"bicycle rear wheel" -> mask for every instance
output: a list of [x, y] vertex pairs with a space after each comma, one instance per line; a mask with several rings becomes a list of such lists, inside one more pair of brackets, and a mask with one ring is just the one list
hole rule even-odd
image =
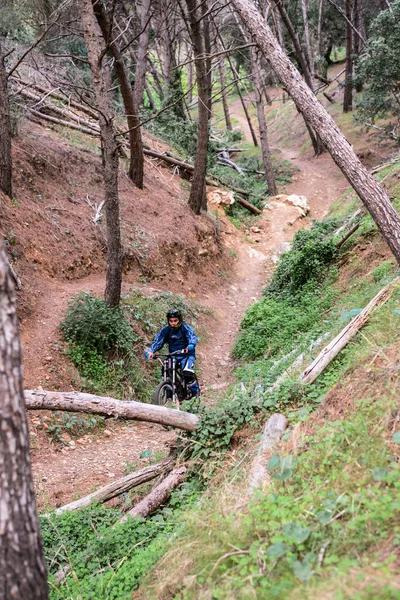
[[166, 380], [159, 383], [154, 392], [154, 396], [153, 403], [157, 405], [165, 405], [173, 399], [173, 390], [172, 381]]

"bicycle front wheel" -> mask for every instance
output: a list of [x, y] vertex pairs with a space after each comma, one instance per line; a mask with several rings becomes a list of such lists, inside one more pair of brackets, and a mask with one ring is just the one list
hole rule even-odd
[[154, 392], [154, 398], [153, 403], [157, 405], [165, 405], [173, 399], [173, 389], [172, 382], [168, 380], [160, 382]]

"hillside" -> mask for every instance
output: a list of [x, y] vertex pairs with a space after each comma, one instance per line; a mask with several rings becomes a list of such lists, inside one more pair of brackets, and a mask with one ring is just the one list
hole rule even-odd
[[[138, 575], [127, 557], [134, 550], [123, 542], [115, 564], [127, 563], [126, 569], [111, 571], [125, 591], [136, 589], [144, 575], [166, 551], [166, 572], [162, 564], [134, 597], [153, 598], [265, 597], [253, 578], [267, 579], [278, 564], [275, 597], [291, 592], [294, 598], [316, 593], [292, 582], [277, 556], [267, 563], [264, 554], [269, 546], [283, 543], [279, 533], [269, 532], [269, 518], [280, 525], [301, 517], [290, 508], [283, 515], [267, 512], [281, 490], [278, 483], [271, 500], [268, 488], [250, 507], [246, 496], [247, 472], [263, 419], [271, 413], [271, 407], [253, 422], [252, 398], [271, 383], [274, 356], [255, 357], [232, 355], [244, 313], [257, 300], [273, 274], [278, 256], [297, 232], [329, 214], [343, 224], [359, 205], [327, 153], [314, 160], [302, 121], [290, 101], [281, 104], [278, 91], [268, 112], [271, 145], [277, 162], [288, 161], [295, 167], [291, 182], [280, 185], [280, 193], [306, 195], [311, 210], [304, 219], [289, 206], [272, 199], [260, 217], [238, 230], [220, 209], [196, 218], [187, 206], [187, 185], [158, 161], [146, 161], [145, 190], [139, 191], [125, 177], [121, 160], [120, 188], [124, 253], [124, 295], [138, 303], [172, 293], [165, 301], [183, 295], [188, 307], [193, 305], [202, 339], [199, 353], [200, 375], [206, 408], [218, 407], [219, 400], [235, 400], [242, 392], [240, 410], [244, 416], [243, 431], [236, 431], [231, 449], [218, 454], [216, 445], [208, 473], [192, 480], [173, 498], [173, 503], [140, 531], [132, 530], [132, 544], [141, 545], [143, 538], [153, 540], [136, 559]], [[98, 206], [102, 199], [102, 169], [98, 146], [83, 135], [24, 121], [13, 143], [15, 179], [14, 198], [1, 198], [3, 233], [22, 284], [19, 301], [26, 387], [67, 390], [86, 384], [72, 363], [59, 330], [69, 302], [79, 291], [101, 296], [104, 290], [105, 223], [94, 224], [91, 203]], [[395, 461], [396, 451], [386, 430], [396, 432], [395, 382], [397, 347], [391, 336], [397, 325], [397, 294], [392, 305], [366, 329], [361, 353], [336, 362], [313, 399], [312, 393], [284, 388], [274, 407], [289, 415], [290, 432], [278, 455], [306, 456], [304, 470], [308, 471], [320, 460], [327, 471], [310, 475], [311, 499], [299, 482], [283, 484], [283, 506], [292, 506], [294, 497], [305, 496], [304, 510], [320, 496], [321, 477], [331, 477], [337, 498], [344, 494], [339, 474], [330, 470], [329, 454], [340, 455], [343, 438], [339, 434], [343, 418], [352, 449], [376, 433], [377, 454], [365, 459], [367, 474], [375, 468], [388, 469], [385, 460]], [[56, 508], [167, 453], [176, 443], [176, 434], [157, 425], [119, 423], [112, 420], [74, 430], [74, 416], [56, 420], [51, 413], [31, 413], [32, 459], [39, 509]], [[282, 353], [300, 351], [320, 334], [339, 331], [344, 314], [361, 308], [396, 271], [389, 252], [367, 217], [333, 265], [338, 274], [326, 283], [332, 294], [321, 307], [316, 299], [329, 293], [324, 289], [310, 290], [310, 304], [317, 307], [305, 331], [284, 332], [284, 322], [298, 316], [282, 317], [275, 340]], [[369, 576], [362, 568], [376, 553], [381, 564], [371, 577], [381, 591], [390, 575], [396, 588], [397, 541], [377, 523], [368, 540], [382, 530], [382, 545], [375, 547], [361, 537], [354, 545], [360, 564], [326, 560], [326, 566], [339, 563], [347, 579]], [[389, 160], [395, 149], [392, 143], [382, 142], [376, 133], [359, 132], [347, 117], [343, 124], [368, 168]], [[91, 535], [78, 521], [93, 518], [84, 514], [73, 524], [83, 535], [69, 551], [75, 553], [83, 597], [118, 597], [118, 589], [100, 596], [103, 581], [86, 583], [79, 557]], [[312, 547], [301, 547], [296, 557], [308, 575], [315, 565], [306, 554], [319, 552], [331, 556], [317, 529]], [[361, 431], [356, 407], [376, 400], [379, 416], [363, 407], [365, 421], [379, 418], [380, 428]], [[167, 539], [176, 535], [167, 513], [177, 507], [176, 518], [181, 524], [181, 512], [190, 505], [194, 512], [183, 518], [177, 545]], [[393, 194], [398, 197], [398, 165], [379, 174]], [[356, 493], [366, 480], [376, 498], [386, 479], [374, 479], [377, 489], [364, 472], [361, 478], [354, 477]], [[54, 597], [78, 597], [68, 578], [66, 584], [53, 590]], [[354, 460], [362, 463], [361, 457], [349, 451], [342, 469], [352, 473]], [[49, 557], [59, 540], [43, 526]], [[112, 502], [118, 509], [147, 493], [145, 487], [135, 496]], [[152, 330], [140, 329], [141, 347], [149, 343]], [[146, 139], [153, 148], [164, 150], [168, 146], [151, 136]], [[329, 595], [336, 572], [328, 569], [325, 583]], [[200, 495], [212, 473], [216, 476], [201, 502]], [[396, 507], [389, 506], [387, 519], [393, 525]], [[264, 548], [254, 542], [264, 536], [270, 542]], [[242, 123], [236, 99], [231, 110]], [[324, 448], [318, 456], [311, 435]], [[104, 549], [107, 565], [112, 553], [104, 541]], [[336, 527], [340, 522], [339, 511], [331, 516]], [[340, 121], [339, 105], [329, 106]], [[101, 524], [114, 516], [94, 516]], [[251, 337], [244, 342], [250, 353], [253, 341]], [[157, 538], [157, 518], [164, 538]], [[64, 556], [51, 564], [63, 567]], [[373, 504], [374, 518], [379, 519], [377, 504]], [[390, 389], [387, 403], [381, 389]], [[199, 544], [199, 554], [187, 550]], [[128, 572], [126, 589], [120, 582]], [[248, 562], [233, 557], [251, 556]], [[333, 546], [334, 526], [328, 542]], [[304, 520], [302, 527], [315, 527]], [[143, 360], [137, 368], [146, 371]], [[202, 539], [213, 533], [211, 542]], [[347, 552], [339, 545], [338, 554]]]

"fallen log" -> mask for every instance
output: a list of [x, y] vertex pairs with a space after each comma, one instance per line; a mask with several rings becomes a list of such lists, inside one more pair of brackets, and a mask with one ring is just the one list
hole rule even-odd
[[[143, 149], [144, 154], [164, 161], [172, 165], [180, 167], [190, 173], [194, 172], [194, 165], [178, 159], [166, 153], [161, 153], [148, 148]], [[225, 186], [241, 194], [248, 195], [254, 195], [247, 191], [236, 187], [226, 182], [221, 178], [217, 177], [219, 176], [212, 175], [212, 177], [207, 177], [205, 182], [209, 185], [216, 185], [216, 182], [220, 183]]]
[[36, 90], [44, 94], [54, 98], [61, 101], [66, 104], [81, 111], [94, 118], [94, 119], [98, 119], [98, 112], [92, 109], [88, 106], [78, 102], [66, 94], [58, 93], [59, 87], [55, 90], [50, 90], [46, 88], [35, 83], [28, 82], [21, 79], [20, 77], [12, 76], [11, 79], [17, 82], [25, 88], [31, 88]]
[[53, 513], [57, 515], [67, 511], [77, 510], [87, 506], [93, 503], [103, 503], [142, 484], [152, 480], [164, 473], [171, 471], [173, 464], [172, 460], [167, 460], [141, 469], [127, 475], [78, 500], [58, 508]]
[[262, 214], [262, 210], [256, 207], [255, 206], [239, 196], [236, 196], [236, 198], [237, 202], [254, 214], [258, 215]]
[[28, 112], [40, 119], [64, 126], [69, 128], [74, 129], [95, 137], [100, 137], [100, 133], [98, 133], [93, 129], [76, 124], [70, 121], [68, 121], [51, 116], [26, 106]]
[[383, 288], [368, 304], [358, 315], [354, 317], [348, 325], [323, 349], [317, 357], [302, 373], [299, 378], [299, 382], [304, 383], [312, 383], [325, 369], [337, 355], [368, 321], [370, 315], [376, 307], [383, 305], [390, 297], [394, 287], [399, 283], [400, 278], [397, 278], [388, 285]]
[[78, 392], [57, 392], [41, 390], [24, 390], [25, 402], [27, 410], [56, 410], [72, 412], [81, 412], [105, 416], [151, 422], [174, 427], [188, 431], [194, 431], [199, 421], [199, 417], [191, 413], [174, 409], [132, 401], [123, 401], [108, 397], [104, 397]]
[[270, 476], [267, 470], [266, 465], [267, 453], [268, 455], [280, 439], [283, 433], [287, 427], [288, 421], [284, 415], [276, 413], [271, 416], [264, 426], [262, 437], [259, 445], [257, 454], [250, 468], [250, 481], [248, 489], [248, 496], [252, 495], [255, 489], [269, 485], [270, 481]]
[[142, 500], [120, 519], [120, 523], [126, 521], [129, 516], [133, 518], [140, 516], [145, 518], [166, 502], [170, 495], [172, 490], [180, 484], [184, 480], [187, 468], [183, 466], [174, 470]]
[[[36, 108], [45, 109], [64, 118], [64, 122], [67, 119], [71, 120], [79, 125], [93, 130], [95, 133], [100, 134], [100, 129], [98, 123], [98, 119], [94, 122], [84, 119], [80, 116], [72, 111], [69, 107], [64, 106], [60, 107], [55, 104], [46, 101], [37, 94], [25, 89], [21, 89], [18, 93], [26, 98], [27, 98], [36, 102]], [[41, 109], [39, 113], [47, 115], [49, 113], [43, 113]]]

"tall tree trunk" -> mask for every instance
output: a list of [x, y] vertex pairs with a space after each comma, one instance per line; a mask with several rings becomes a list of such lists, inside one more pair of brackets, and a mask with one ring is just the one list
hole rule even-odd
[[0, 189], [11, 198], [12, 194], [12, 165], [11, 142], [11, 133], [9, 107], [7, 85], [7, 80], [4, 61], [0, 44]]
[[141, 32], [139, 37], [137, 55], [134, 89], [133, 87], [134, 103], [137, 111], [139, 112], [143, 102], [143, 95], [145, 87], [145, 82], [147, 67], [147, 53], [149, 41], [149, 26], [150, 8], [151, 0], [142, 0], [141, 11]]
[[305, 40], [305, 46], [307, 55], [307, 59], [311, 77], [313, 81], [314, 73], [314, 58], [312, 46], [311, 41], [309, 26], [308, 11], [307, 12], [308, 5], [307, 0], [301, 0], [302, 13], [303, 17], [304, 28]]
[[[363, 0], [354, 0], [353, 11], [354, 16], [353, 20], [356, 30], [360, 32], [361, 36], [354, 34], [353, 37], [354, 50], [353, 53], [357, 58], [364, 52], [365, 45], [366, 44], [362, 41], [367, 39], [367, 32], [365, 23], [364, 10], [364, 4]], [[361, 81], [359, 80], [356, 85], [356, 91], [361, 92], [363, 88]]]
[[209, 121], [211, 120], [212, 112], [211, 114], [212, 104], [212, 68], [211, 49], [210, 26], [210, 21], [209, 17], [207, 13], [207, 2], [202, 2], [202, 11], [203, 29], [204, 49], [206, 56], [205, 63], [207, 84], [208, 86], [208, 103], [207, 105], [209, 110], [208, 115]]
[[37, 515], [35, 497], [29, 455], [29, 434], [25, 408], [22, 379], [21, 352], [16, 312], [14, 288], [5, 249], [1, 246], [0, 251], [0, 439], [0, 598], [6, 600], [47, 600], [48, 594], [46, 569]]
[[[251, 119], [250, 117], [238, 83], [239, 76], [237, 71], [233, 63], [229, 53], [225, 56], [227, 56], [228, 61], [235, 84], [236, 91], [239, 97], [249, 128], [253, 142], [254, 146], [258, 148], [258, 142]], [[216, 24], [215, 25], [215, 20], [213, 20], [219, 41], [223, 50], [226, 50], [225, 44]]]
[[227, 99], [226, 90], [225, 69], [224, 60], [223, 56], [220, 56], [218, 62], [219, 73], [220, 79], [221, 93], [221, 97], [223, 108], [225, 120], [226, 128], [232, 132], [232, 123], [230, 117], [228, 104]]
[[[281, 1], [279, 0], [272, 0], [279, 12], [283, 22], [285, 25], [294, 46], [297, 59], [301, 67], [305, 81], [309, 88], [313, 91], [313, 82], [299, 39], [291, 21]], [[315, 135], [307, 121], [304, 121], [309, 134], [311, 142], [313, 146], [315, 155], [317, 156], [321, 154], [323, 150], [323, 147], [317, 135]]]
[[196, 157], [189, 200], [189, 205], [195, 214], [200, 214], [201, 209], [206, 206], [206, 177], [207, 155], [209, 132], [208, 123], [209, 119], [208, 100], [208, 85], [205, 62], [203, 57], [204, 53], [200, 15], [197, 11], [197, 5], [196, 0], [186, 0], [188, 11], [192, 45], [194, 51], [196, 74], [198, 93], [198, 123]]
[[192, 104], [193, 98], [193, 63], [189, 62], [187, 66], [188, 88], [188, 94], [187, 98], [189, 106]]
[[254, 80], [255, 96], [259, 126], [260, 144], [262, 152], [263, 161], [265, 176], [269, 194], [273, 196], [278, 193], [271, 161], [271, 157], [269, 147], [267, 130], [267, 126], [262, 98], [262, 93], [263, 89], [262, 85], [260, 69], [260, 63], [257, 56], [257, 51], [252, 46], [251, 51], [251, 55], [252, 71]]
[[106, 66], [102, 62], [103, 50], [100, 40], [97, 23], [92, 4], [92, 0], [81, 0], [80, 7], [85, 42], [87, 47], [89, 64], [92, 76], [93, 87], [95, 95], [96, 106], [99, 112], [99, 121], [102, 143], [104, 166], [104, 180], [105, 208], [107, 227], [107, 265], [105, 299], [108, 305], [112, 307], [119, 305], [121, 292], [122, 276], [122, 256], [120, 236], [119, 204], [118, 189], [118, 170], [119, 164], [118, 151], [113, 122], [113, 116], [107, 83], [109, 78]]
[[156, 111], [156, 107], [153, 96], [151, 91], [150, 86], [146, 81], [145, 83], [145, 89], [151, 111], [155, 112]]
[[319, 135], [333, 159], [356, 191], [374, 220], [393, 253], [400, 265], [400, 217], [392, 205], [386, 192], [361, 163], [354, 151], [333, 120], [303, 80], [301, 76], [279, 46], [269, 27], [255, 7], [249, 0], [232, 0], [233, 6], [237, 9], [253, 38], [269, 61], [278, 78], [290, 94], [296, 105]]
[[108, 52], [114, 59], [114, 66], [116, 75], [118, 80], [126, 114], [129, 133], [130, 157], [130, 162], [128, 174], [130, 178], [139, 189], [143, 189], [144, 165], [144, 160], [142, 140], [139, 120], [132, 90], [126, 68], [117, 41], [112, 39], [112, 26], [109, 22], [103, 6], [98, 0], [92, 0], [93, 8], [96, 18], [107, 46]]
[[351, 25], [352, 15], [351, 0], [345, 0], [345, 13], [347, 18], [346, 25], [346, 56], [345, 77], [345, 81], [343, 105], [343, 113], [352, 112], [353, 83], [353, 69], [352, 46], [353, 33]]

